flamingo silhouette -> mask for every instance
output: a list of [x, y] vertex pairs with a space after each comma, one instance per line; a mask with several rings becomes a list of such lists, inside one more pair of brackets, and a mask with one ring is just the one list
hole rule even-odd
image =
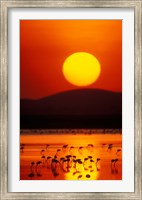
[[36, 169], [37, 176], [41, 176], [39, 168], [39, 166], [42, 162], [41, 161], [37, 161], [36, 164], [35, 171]]
[[77, 169], [76, 168], [77, 159], [76, 161], [76, 159], [73, 159], [73, 168]]
[[63, 170], [63, 160], [65, 160], [65, 157], [61, 157], [60, 160], [60, 165]]
[[92, 144], [88, 144], [88, 146], [93, 147], [95, 146]]
[[51, 158], [53, 157], [49, 156], [47, 158], [47, 168], [51, 168]]
[[43, 148], [40, 153], [42, 154], [40, 155], [44, 155], [45, 150]]
[[46, 151], [50, 145], [48, 143], [46, 146]]
[[24, 146], [26, 145], [22, 144], [21, 143], [20, 149], [23, 154], [24, 150], [23, 152], [24, 149]]
[[86, 178], [90, 178], [91, 177], [88, 173], [86, 176]]
[[88, 156], [89, 159], [92, 159], [92, 156]]
[[51, 169], [54, 169], [56, 164], [56, 158], [53, 158], [51, 162]]
[[114, 173], [118, 173], [118, 171], [116, 167], [116, 164], [118, 161], [117, 157], [116, 159], [112, 159], [111, 162], [111, 172]]
[[104, 148], [106, 145], [107, 144], [102, 144], [102, 148]]
[[109, 144], [108, 146], [107, 153], [109, 150], [110, 152], [113, 146], [113, 144]]
[[102, 159], [98, 158], [96, 160], [96, 165], [97, 171], [100, 171], [100, 168], [98, 166], [98, 162]]
[[63, 145], [62, 148], [63, 151], [67, 149], [68, 145]]
[[78, 151], [81, 155], [83, 152], [82, 153], [83, 146], [80, 146], [78, 149]]
[[77, 177], [78, 181], [81, 177], [82, 179], [82, 175], [80, 175]]
[[122, 151], [121, 149], [117, 149], [116, 154], [117, 156], [118, 154], [118, 153]]
[[70, 155], [66, 155], [67, 161], [67, 167], [70, 168], [71, 168], [72, 164], [72, 156]]
[[60, 156], [61, 149], [57, 149], [56, 154], [55, 153], [56, 157], [54, 158], [59, 158]]
[[68, 159], [64, 159], [62, 162], [62, 168], [63, 172], [68, 172]]
[[88, 169], [87, 166], [88, 168], [87, 162], [88, 164], [88, 159], [90, 158], [84, 158], [83, 167], [84, 165], [84, 170], [88, 170]]
[[94, 150], [93, 149], [94, 145], [92, 144], [88, 144], [87, 148], [90, 153]]
[[82, 167], [82, 165], [83, 163], [81, 159], [76, 159], [76, 169], [79, 174], [80, 172], [80, 171]]
[[94, 162], [95, 161], [91, 159], [90, 161], [91, 167], [92, 165]]
[[31, 172], [28, 176], [32, 178], [33, 177], [34, 177], [33, 165], [36, 163], [32, 162], [31, 161], [31, 165], [30, 168]]
[[52, 162], [51, 166], [52, 172], [54, 176], [55, 177], [59, 175], [59, 161], [56, 159], [52, 159]]
[[43, 167], [45, 167], [45, 164], [46, 160], [44, 155], [40, 158], [42, 158]]
[[[80, 173], [80, 166], [78, 166], [83, 164], [84, 163], [80, 160], [82, 159], [73, 159], [73, 163], [74, 163], [73, 167], [75, 171], [73, 172], [73, 176], [78, 173]], [[83, 176], [78, 177], [81, 178]]]
[[114, 167], [116, 167], [116, 163], [118, 162], [118, 158], [117, 157], [114, 161]]
[[[31, 167], [34, 167], [32, 166], [36, 163], [35, 162], [31, 162]], [[31, 169], [32, 171], [32, 168]]]
[[57, 152], [60, 152], [61, 150], [62, 149], [57, 149]]
[[71, 146], [69, 150], [69, 151], [72, 155], [72, 151], [74, 148], [74, 146]]
[[47, 152], [48, 150], [48, 149], [50, 146], [48, 143], [45, 148], [46, 150]]
[[92, 160], [92, 156], [88, 156], [89, 161], [89, 165], [88, 168], [92, 168], [92, 163], [95, 161]]
[[114, 164], [115, 160], [116, 159], [112, 159], [111, 162], [111, 166]]

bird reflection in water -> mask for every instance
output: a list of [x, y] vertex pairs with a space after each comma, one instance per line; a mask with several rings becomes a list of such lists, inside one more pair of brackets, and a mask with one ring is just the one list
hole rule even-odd
[[[43, 173], [44, 167], [46, 169], [48, 174], [50, 172], [54, 178], [52, 179], [56, 179], [60, 174], [64, 174], [64, 179], [69, 180], [96, 180], [101, 170], [101, 157], [96, 157], [100, 154], [96, 154], [96, 149], [95, 145], [91, 144], [89, 144], [85, 146], [70, 146], [66, 144], [56, 149], [54, 154], [50, 155], [50, 146], [52, 149], [52, 145], [46, 145], [45, 148], [40, 150], [39, 155], [41, 155], [41, 159], [38, 161], [32, 161], [30, 165], [30, 172], [27, 176], [31, 179], [34, 177], [38, 177], [42, 176], [42, 171]], [[111, 174], [118, 174], [118, 165], [119, 161], [118, 157], [120, 156], [121, 149], [116, 149], [115, 152], [116, 158], [112, 159], [110, 159], [111, 164], [110, 168], [111, 170]], [[102, 148], [100, 148], [100, 151], [102, 151], [109, 155], [110, 155], [112, 151], [112, 146], [114, 149], [114, 144], [101, 144]], [[103, 170], [105, 170], [104, 167]], [[108, 147], [106, 148], [103, 147]]]

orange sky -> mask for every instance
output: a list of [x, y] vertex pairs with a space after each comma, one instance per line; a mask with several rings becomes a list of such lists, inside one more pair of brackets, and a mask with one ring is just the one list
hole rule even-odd
[[67, 82], [62, 73], [62, 67], [65, 60], [68, 56], [76, 52], [87, 52], [93, 54], [99, 61], [101, 65], [101, 72], [100, 76], [96, 82], [86, 88], [96, 88], [114, 91], [122, 91], [122, 20], [21, 20], [20, 23], [20, 92], [21, 98], [25, 98], [36, 99], [57, 93], [63, 91], [75, 89], [79, 89], [79, 87], [72, 85], [68, 82]]

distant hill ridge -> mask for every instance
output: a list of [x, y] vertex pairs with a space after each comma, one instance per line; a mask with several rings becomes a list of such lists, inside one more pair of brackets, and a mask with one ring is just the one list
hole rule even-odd
[[42, 98], [37, 100], [23, 99], [20, 100], [20, 109], [21, 115], [39, 115], [50, 116], [59, 115], [63, 116], [82, 115], [100, 115], [98, 116], [105, 115], [121, 115], [122, 111], [122, 93], [103, 90], [95, 89], [80, 89], [78, 90], [72, 90], [55, 94], [47, 97]]

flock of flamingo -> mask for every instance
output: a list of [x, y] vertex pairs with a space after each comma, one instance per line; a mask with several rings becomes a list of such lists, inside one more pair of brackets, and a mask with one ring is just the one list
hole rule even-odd
[[[77, 180], [80, 180], [81, 178], [85, 179], [89, 179], [94, 172], [99, 172], [101, 169], [101, 159], [100, 157], [96, 157], [94, 153], [95, 149], [94, 145], [93, 144], [89, 144], [86, 146], [81, 146], [77, 147], [67, 145], [67, 144], [62, 146], [61, 148], [57, 148], [54, 155], [51, 156], [50, 153], [49, 149], [51, 145], [47, 144], [44, 148], [39, 151], [39, 155], [41, 159], [37, 161], [32, 161], [29, 166], [30, 170], [28, 177], [31, 178], [35, 176], [42, 176], [42, 170], [43, 168], [47, 168], [47, 170], [50, 170], [55, 178], [59, 175], [62, 170], [62, 173], [72, 173], [73, 178], [75, 175]], [[115, 148], [115, 157], [112, 159], [110, 159], [110, 164], [111, 172], [114, 173], [118, 173], [117, 166], [117, 162], [118, 164], [120, 154], [122, 150], [121, 148], [117, 148], [116, 150]], [[102, 149], [105, 149], [105, 153], [111, 153], [113, 146], [113, 144], [102, 144]], [[20, 149], [22, 154], [24, 153], [25, 145], [26, 144], [21, 144]]]

